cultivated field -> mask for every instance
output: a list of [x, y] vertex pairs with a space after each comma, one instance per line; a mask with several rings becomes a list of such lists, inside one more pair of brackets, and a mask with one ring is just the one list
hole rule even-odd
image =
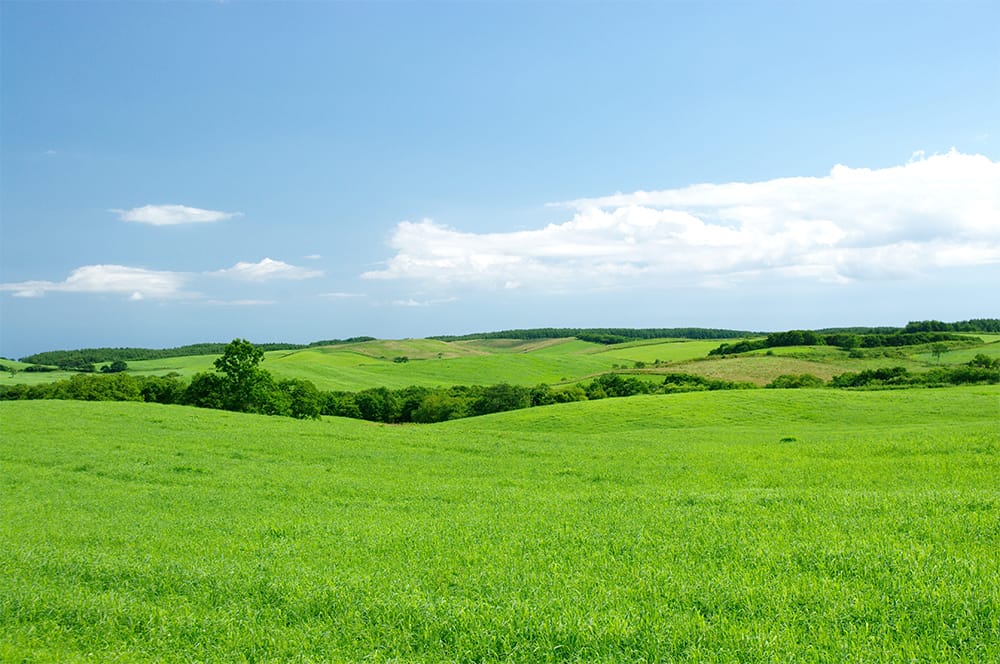
[[999, 661], [1000, 647], [1000, 387], [990, 386], [860, 392], [833, 390], [766, 390], [690, 393], [565, 404], [431, 425], [385, 426], [350, 420], [302, 421], [153, 404], [39, 401], [0, 403], [0, 661], [344, 661], [401, 662], [648, 661]]

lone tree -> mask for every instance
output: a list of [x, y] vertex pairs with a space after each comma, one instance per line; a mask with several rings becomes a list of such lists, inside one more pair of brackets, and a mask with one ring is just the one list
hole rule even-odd
[[940, 362], [941, 355], [949, 350], [948, 345], [938, 342], [931, 345], [930, 349], [932, 354], [935, 358], [939, 364]]
[[224, 400], [224, 407], [229, 410], [248, 412], [260, 412], [267, 399], [267, 395], [273, 381], [268, 373], [258, 367], [264, 356], [263, 352], [244, 339], [234, 339], [225, 348], [222, 356], [215, 360], [214, 364], [217, 370], [223, 374]]

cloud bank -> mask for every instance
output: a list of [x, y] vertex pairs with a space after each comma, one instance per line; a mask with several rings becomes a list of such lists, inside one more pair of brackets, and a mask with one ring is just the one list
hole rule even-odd
[[238, 212], [228, 212], [202, 209], [180, 205], [147, 205], [127, 210], [115, 209], [111, 211], [117, 213], [122, 221], [142, 223], [158, 226], [176, 225], [194, 223], [210, 223], [226, 220], [243, 214]]
[[434, 285], [569, 290], [605, 287], [669, 285], [721, 286], [759, 276], [839, 282], [907, 277], [930, 269], [1000, 263], [1000, 164], [985, 157], [952, 151], [884, 169], [852, 168], [838, 164], [825, 177], [796, 177], [749, 183], [701, 184], [684, 188], [607, 196], [552, 204], [555, 208], [573, 210], [572, 219], [535, 230], [500, 233], [466, 233], [428, 220], [398, 223], [389, 244], [396, 252], [381, 269], [363, 273], [364, 279], [407, 280]]
[[117, 265], [89, 265], [74, 269], [66, 279], [60, 282], [44, 281], [34, 281], [0, 284], [0, 290], [13, 292], [15, 297], [39, 297], [49, 292], [128, 294], [131, 300], [139, 300], [150, 298], [167, 298], [179, 296], [187, 278], [183, 273], [160, 271]]

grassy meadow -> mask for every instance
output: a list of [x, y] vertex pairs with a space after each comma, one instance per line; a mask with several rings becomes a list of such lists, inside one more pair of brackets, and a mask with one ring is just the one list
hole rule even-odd
[[388, 426], [334, 418], [304, 421], [153, 404], [28, 401], [0, 403], [0, 661], [200, 661], [541, 662], [700, 661], [986, 662], [1000, 660], [1000, 390], [987, 386], [883, 391], [787, 390], [705, 392], [572, 403], [429, 425]]
[[[541, 383], [560, 385], [576, 383], [610, 371], [624, 371], [649, 376], [672, 372], [684, 372], [719, 379], [765, 385], [781, 375], [809, 373], [826, 380], [845, 372], [899, 366], [918, 372], [943, 364], [961, 364], [980, 353], [1000, 358], [1000, 335], [975, 335], [984, 339], [980, 345], [954, 347], [936, 357], [927, 346], [865, 351], [862, 357], [852, 358], [846, 351], [830, 346], [792, 346], [728, 356], [707, 356], [722, 341], [716, 340], [651, 339], [606, 346], [570, 338], [536, 340], [486, 339], [448, 342], [428, 339], [380, 340], [296, 350], [268, 351], [262, 366], [279, 379], [309, 379], [318, 389], [355, 391], [377, 386], [398, 389], [413, 385], [425, 386], [482, 385], [504, 383], [531, 386]], [[128, 362], [130, 372], [139, 375], [165, 375], [174, 372], [187, 379], [199, 372], [213, 371], [213, 362], [219, 355], [199, 355]], [[72, 372], [31, 373], [22, 371], [0, 373], [0, 385], [43, 383], [69, 378]], [[27, 366], [5, 360], [6, 365], [19, 368]], [[647, 365], [635, 370], [636, 362]], [[407, 362], [394, 361], [406, 356]]]

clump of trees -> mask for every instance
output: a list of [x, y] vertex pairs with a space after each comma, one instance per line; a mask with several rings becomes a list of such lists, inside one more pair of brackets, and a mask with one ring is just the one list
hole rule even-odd
[[767, 388], [782, 389], [817, 388], [826, 386], [825, 381], [821, 378], [811, 374], [803, 373], [805, 374], [787, 374], [779, 376], [765, 386]]

